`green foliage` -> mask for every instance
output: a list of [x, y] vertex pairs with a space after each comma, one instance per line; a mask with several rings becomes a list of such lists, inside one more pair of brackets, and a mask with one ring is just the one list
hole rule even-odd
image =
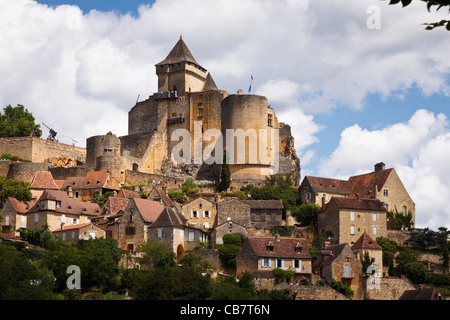
[[243, 240], [241, 236], [237, 234], [225, 234], [223, 237], [223, 243], [227, 245], [230, 245], [241, 246], [243, 242]]
[[20, 201], [27, 201], [31, 200], [32, 196], [31, 192], [29, 188], [29, 184], [23, 181], [8, 179], [4, 176], [0, 176], [0, 203], [2, 207], [4, 203], [9, 197], [15, 198]]
[[[437, 7], [436, 11], [444, 7], [448, 7], [450, 6], [450, 2], [447, 0], [423, 0], [421, 1], [426, 2], [427, 6], [427, 10], [430, 12], [433, 7]], [[450, 31], [450, 20], [441, 20], [441, 21], [433, 23], [424, 23], [427, 27], [424, 29], [428, 30], [432, 30], [435, 28], [440, 27], [444, 27], [447, 29], [446, 30]], [[413, 0], [390, 0], [389, 4], [391, 5], [395, 5], [396, 4], [401, 3], [403, 7], [405, 7], [409, 5], [412, 1]], [[449, 11], [450, 13], [450, 9], [449, 7]]]
[[317, 258], [324, 246], [324, 242], [327, 241], [329, 237], [332, 237], [332, 233], [329, 231], [324, 231], [314, 238], [309, 248], [312, 260], [313, 263]]
[[52, 239], [51, 232], [48, 225], [46, 224], [40, 229], [29, 229], [19, 228], [18, 231], [20, 234], [22, 240], [32, 243], [36, 245], [42, 246], [45, 244], [46, 246], [51, 239]]
[[275, 277], [276, 284], [277, 283], [284, 282], [285, 280], [290, 278], [291, 276], [295, 274], [295, 272], [291, 270], [284, 270], [280, 268], [274, 268], [272, 271], [272, 272]]
[[364, 254], [363, 260], [361, 261], [362, 263], [362, 269], [363, 273], [365, 273], [367, 272], [367, 268], [374, 263], [375, 259], [370, 257], [368, 251], [365, 251]]
[[317, 213], [321, 207], [315, 204], [307, 203], [306, 203], [294, 208], [292, 211], [292, 215], [302, 226], [316, 225], [317, 219]]
[[277, 234], [280, 236], [284, 236], [288, 237], [292, 236], [292, 233], [295, 227], [293, 226], [274, 226], [270, 228], [270, 231], [271, 235], [275, 236]]
[[44, 266], [37, 264], [33, 264], [18, 252], [10, 246], [6, 246], [0, 243], [0, 300], [49, 300], [53, 298], [54, 275]]
[[404, 271], [406, 275], [413, 283], [418, 284], [423, 284], [426, 280], [427, 269], [426, 268], [421, 262], [411, 262], [407, 263], [404, 267]]
[[223, 162], [221, 166], [220, 181], [217, 186], [217, 191], [220, 192], [224, 192], [228, 190], [228, 189], [231, 185], [231, 173], [229, 165], [227, 159], [227, 155], [226, 150], [224, 150], [223, 157]]
[[426, 281], [425, 282], [429, 284], [431, 284], [437, 287], [442, 286], [450, 287], [450, 274], [444, 274], [446, 273], [441, 274], [437, 273], [427, 273]]
[[4, 113], [0, 115], [0, 137], [21, 137], [30, 136], [32, 130], [39, 129], [40, 126], [35, 124], [35, 119], [33, 115], [22, 105], [18, 104], [15, 108], [10, 105], [3, 108]]
[[195, 268], [199, 268], [202, 272], [206, 272], [208, 269], [212, 269], [212, 265], [207, 261], [205, 260], [199, 255], [193, 252], [190, 252], [186, 254], [181, 258], [180, 262], [184, 267]]
[[410, 238], [406, 242], [407, 245], [415, 246], [430, 247], [435, 247], [439, 246], [444, 247], [447, 242], [449, 231], [445, 227], [441, 227], [438, 231], [434, 231], [426, 227], [422, 232], [415, 232], [410, 234]]
[[397, 244], [393, 241], [383, 237], [378, 237], [375, 242], [383, 248], [382, 255], [383, 265], [388, 266], [390, 266], [393, 262], [394, 256], [397, 250]]
[[17, 156], [15, 156], [9, 153], [2, 153], [0, 156], [1, 159], [8, 159], [13, 161], [28, 162], [32, 162], [29, 160], [23, 159]]
[[405, 273], [405, 268], [408, 263], [416, 262], [418, 258], [418, 252], [410, 248], [405, 247], [401, 249], [401, 250], [395, 259], [397, 264], [397, 268], [401, 273]]
[[198, 192], [198, 188], [196, 186], [195, 182], [193, 178], [188, 178], [183, 182], [182, 187], [182, 192], [186, 194], [194, 194]]
[[148, 269], [152, 268], [161, 269], [168, 269], [172, 268], [176, 266], [176, 256], [174, 252], [170, 249], [168, 245], [158, 241], [149, 241], [138, 248], [138, 252], [139, 251], [143, 253], [143, 257], [138, 259], [141, 267]]
[[92, 197], [91, 202], [96, 203], [101, 207], [103, 207], [106, 202], [108, 199], [108, 198], [112, 196], [112, 192], [110, 191], [109, 191], [102, 194], [96, 194]]
[[349, 286], [340, 281], [336, 281], [335, 279], [332, 279], [331, 283], [331, 287], [337, 291], [345, 295], [346, 297], [351, 298], [355, 295], [354, 294], [353, 290], [351, 290]]
[[395, 225], [397, 230], [401, 230], [403, 228], [409, 229], [413, 226], [412, 219], [412, 214], [410, 210], [408, 211], [406, 215], [405, 216], [402, 212], [398, 212], [397, 208], [395, 208], [394, 211], [388, 211], [386, 214], [387, 217], [387, 221], [392, 221]]

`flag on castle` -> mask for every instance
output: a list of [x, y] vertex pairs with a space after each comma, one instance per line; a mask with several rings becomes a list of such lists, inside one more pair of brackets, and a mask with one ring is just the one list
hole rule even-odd
[[249, 88], [248, 93], [251, 93], [252, 81], [253, 81], [253, 77], [251, 74], [251, 80]]

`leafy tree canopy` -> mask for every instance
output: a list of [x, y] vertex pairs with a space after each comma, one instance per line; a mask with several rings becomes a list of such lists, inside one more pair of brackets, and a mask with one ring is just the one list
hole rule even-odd
[[30, 136], [32, 130], [39, 130], [40, 126], [36, 125], [34, 116], [22, 105], [18, 104], [15, 108], [10, 105], [6, 106], [3, 110], [3, 114], [0, 114], [0, 137], [19, 137]]

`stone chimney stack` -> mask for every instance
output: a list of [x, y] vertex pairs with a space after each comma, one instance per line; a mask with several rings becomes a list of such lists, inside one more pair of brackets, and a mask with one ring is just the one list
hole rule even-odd
[[385, 164], [382, 162], [375, 164], [374, 169], [375, 172], [378, 172], [382, 170], [385, 170]]

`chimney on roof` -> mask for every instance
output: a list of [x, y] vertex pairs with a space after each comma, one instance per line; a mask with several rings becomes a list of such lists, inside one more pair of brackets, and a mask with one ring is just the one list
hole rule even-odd
[[325, 194], [323, 194], [321, 199], [322, 201], [322, 208], [326, 207], [325, 206]]
[[280, 241], [280, 237], [278, 233], [276, 233], [275, 237], [277, 241]]
[[375, 172], [378, 172], [382, 170], [385, 170], [385, 164], [382, 162], [375, 164], [374, 169]]
[[68, 194], [69, 198], [73, 198], [73, 190], [71, 186], [69, 186], [68, 189]]

